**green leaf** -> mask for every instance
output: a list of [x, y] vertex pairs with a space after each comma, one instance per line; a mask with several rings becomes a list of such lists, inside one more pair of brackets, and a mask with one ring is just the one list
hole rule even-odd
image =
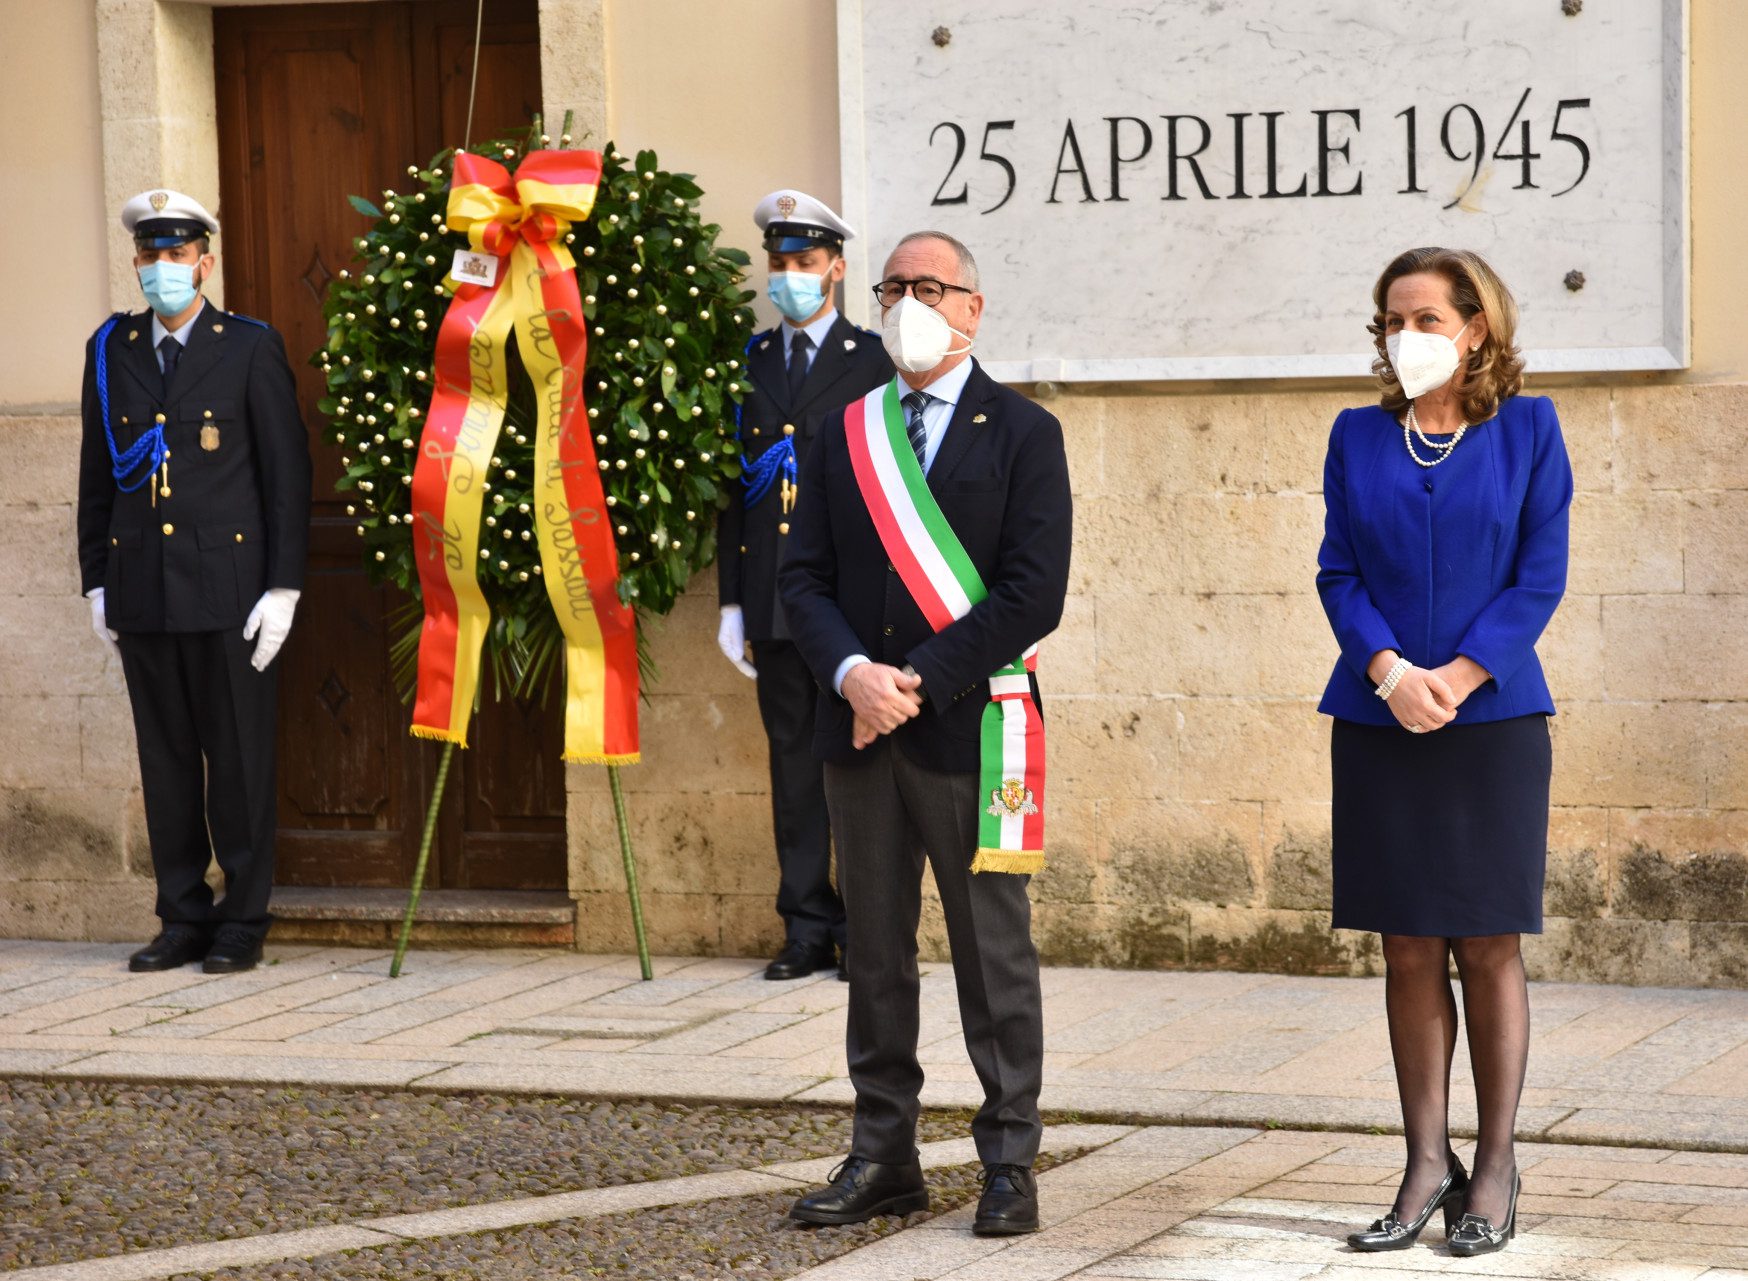
[[383, 213], [373, 203], [362, 197], [355, 195], [348, 195], [348, 201], [356, 211], [365, 216], [374, 219], [382, 219]]

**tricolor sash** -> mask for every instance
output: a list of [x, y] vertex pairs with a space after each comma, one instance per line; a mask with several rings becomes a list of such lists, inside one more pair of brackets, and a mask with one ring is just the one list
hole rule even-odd
[[[927, 485], [925, 474], [908, 440], [897, 379], [845, 408], [846, 433], [855, 478], [889, 560], [936, 633], [966, 614], [989, 594], [976, 568]], [[1036, 669], [1036, 645], [990, 677], [991, 699], [981, 717], [980, 796], [989, 798], [979, 817], [978, 846], [972, 864], [972, 872], [1035, 873], [1044, 867], [1045, 732], [1032, 696], [1029, 673]]]
[[485, 479], [508, 402], [506, 346], [512, 331], [536, 393], [534, 523], [544, 582], [566, 642], [565, 760], [612, 764], [638, 760], [638, 669], [634, 612], [618, 598], [617, 554], [583, 400], [586, 324], [565, 234], [591, 211], [601, 168], [597, 152], [537, 150], [526, 157], [513, 178], [493, 159], [457, 152], [446, 216], [449, 227], [465, 232], [474, 252], [497, 259], [492, 285], [456, 282], [436, 343], [434, 393], [425, 421], [412, 479], [413, 535], [424, 606], [412, 734], [464, 745], [491, 615], [477, 579]]

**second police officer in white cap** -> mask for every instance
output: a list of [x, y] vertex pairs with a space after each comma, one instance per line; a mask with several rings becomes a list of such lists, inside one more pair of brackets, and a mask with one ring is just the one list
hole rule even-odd
[[[268, 925], [277, 809], [275, 766], [276, 684], [273, 660], [289, 631], [305, 571], [312, 465], [283, 341], [270, 326], [207, 304], [200, 292], [216, 267], [209, 243], [218, 222], [192, 197], [159, 188], [128, 200], [120, 219], [136, 245], [135, 266], [148, 311], [112, 315], [87, 345], [77, 529], [82, 586], [99, 639], [119, 654], [134, 717], [161, 932], [129, 960], [132, 971], [164, 970], [202, 959], [207, 972], [243, 971], [257, 964]], [[224, 877], [224, 896], [216, 904], [205, 874], [215, 855]]]
[[894, 377], [879, 335], [850, 324], [835, 307], [834, 288], [844, 275], [843, 243], [855, 234], [828, 205], [802, 192], [786, 189], [769, 194], [754, 211], [768, 255], [768, 296], [784, 318], [778, 327], [755, 334], [746, 348], [751, 387], [739, 420], [740, 442], [747, 465], [743, 494], [733, 497], [719, 524], [719, 586], [722, 618], [718, 641], [725, 655], [747, 676], [756, 676], [759, 707], [769, 746], [774, 831], [780, 874], [777, 908], [785, 923], [785, 946], [764, 972], [769, 979], [799, 978], [834, 965], [844, 937], [844, 908], [831, 880], [831, 840], [820, 764], [813, 756], [817, 688], [790, 637], [777, 591], [777, 572], [794, 506], [809, 500], [795, 485], [801, 463], [822, 419]]

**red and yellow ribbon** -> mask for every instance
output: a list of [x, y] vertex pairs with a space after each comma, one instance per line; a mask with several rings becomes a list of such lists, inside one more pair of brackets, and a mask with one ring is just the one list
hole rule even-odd
[[413, 537], [425, 606], [412, 734], [464, 745], [491, 616], [477, 579], [484, 483], [504, 416], [508, 397], [506, 348], [511, 331], [536, 392], [534, 522], [546, 588], [566, 640], [565, 759], [612, 765], [638, 760], [638, 671], [634, 614], [619, 598], [616, 549], [583, 400], [586, 324], [565, 235], [592, 208], [601, 166], [597, 152], [537, 151], [525, 158], [513, 179], [500, 164], [483, 157], [457, 152], [446, 218], [449, 226], [465, 232], [473, 249], [497, 259], [495, 284], [456, 283], [436, 341], [434, 392], [415, 461], [412, 488]]

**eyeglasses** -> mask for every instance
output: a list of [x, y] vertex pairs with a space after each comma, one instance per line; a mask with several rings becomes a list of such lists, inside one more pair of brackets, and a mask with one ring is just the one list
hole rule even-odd
[[972, 289], [928, 278], [921, 278], [913, 280], [889, 279], [872, 286], [872, 292], [883, 307], [895, 306], [905, 295], [908, 290], [920, 302], [931, 307], [937, 306], [944, 298], [947, 291], [974, 293]]

